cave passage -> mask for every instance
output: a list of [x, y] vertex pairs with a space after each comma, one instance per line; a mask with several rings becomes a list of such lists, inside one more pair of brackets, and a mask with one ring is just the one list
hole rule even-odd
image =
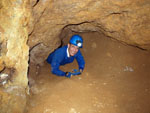
[[[150, 91], [150, 75], [149, 77], [150, 69], [150, 58], [149, 60], [150, 53], [131, 46], [125, 45], [103, 35], [96, 32], [89, 33], [82, 33], [81, 35], [84, 40], [83, 48], [81, 50], [85, 59], [86, 63], [85, 69], [81, 76], [74, 76], [71, 78], [59, 77], [50, 73], [50, 65], [45, 62], [43, 66], [39, 67], [39, 66], [30, 65], [29, 79], [30, 83], [30, 96], [24, 113], [148, 113], [150, 110], [149, 106], [150, 104], [150, 97], [149, 99]], [[70, 70], [78, 67], [76, 62], [75, 62], [61, 67], [62, 70]]]

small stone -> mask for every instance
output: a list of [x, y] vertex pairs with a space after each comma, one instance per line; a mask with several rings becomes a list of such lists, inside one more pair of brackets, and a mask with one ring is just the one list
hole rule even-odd
[[8, 77], [8, 74], [3, 73], [1, 74], [0, 75], [0, 79], [4, 79]]
[[6, 84], [8, 82], [6, 80], [2, 82], [2, 85]]

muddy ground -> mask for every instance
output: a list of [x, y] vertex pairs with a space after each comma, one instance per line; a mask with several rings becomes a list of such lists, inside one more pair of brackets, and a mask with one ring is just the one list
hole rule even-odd
[[[55, 75], [51, 74], [50, 69], [51, 69], [49, 64], [45, 63], [44, 66], [40, 67], [30, 64], [30, 68], [29, 75], [31, 89], [29, 98], [25, 113], [150, 113], [150, 52], [146, 51], [130, 46], [122, 44], [107, 37], [101, 34], [95, 33], [84, 33], [82, 35], [84, 39], [84, 46], [81, 50], [86, 62], [86, 66], [84, 71], [81, 75], [77, 76], [73, 76], [71, 79], [63, 77], [59, 77]], [[74, 63], [66, 65], [61, 67], [62, 70], [67, 71], [77, 68], [76, 60]]]

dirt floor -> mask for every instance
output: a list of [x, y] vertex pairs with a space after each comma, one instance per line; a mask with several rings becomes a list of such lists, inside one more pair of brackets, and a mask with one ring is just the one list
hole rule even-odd
[[[29, 74], [30, 84], [31, 88], [30, 93], [31, 94], [29, 98], [25, 113], [150, 113], [150, 52], [144, 51], [137, 48], [122, 44], [109, 38], [97, 33], [84, 33], [82, 35], [84, 39], [84, 46], [81, 50], [86, 62], [86, 66], [84, 71], [81, 75], [77, 76], [73, 76], [72, 78], [59, 77], [55, 75], [51, 74], [50, 69], [51, 71], [50, 65], [46, 63], [42, 67], [30, 65], [30, 70]], [[76, 61], [74, 63], [65, 65], [60, 68], [65, 71], [70, 71], [73, 69], [78, 68]]]

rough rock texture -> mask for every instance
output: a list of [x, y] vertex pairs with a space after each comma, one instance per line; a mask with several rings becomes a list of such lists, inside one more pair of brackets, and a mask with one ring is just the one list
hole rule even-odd
[[[27, 77], [28, 63], [29, 47], [27, 45], [28, 34], [27, 25], [29, 16], [30, 12], [28, 7], [27, 6], [27, 0], [0, 0], [0, 79], [4, 78], [3, 75], [8, 75], [8, 78], [4, 81], [0, 80], [0, 88], [8, 88], [12, 89], [8, 92], [6, 90], [6, 92], [0, 89], [0, 112], [3, 113], [14, 113], [21, 113], [20, 111], [24, 110], [20, 107], [25, 105], [25, 99], [17, 101], [17, 95], [16, 97], [17, 92], [25, 92], [25, 88], [27, 88], [28, 81]], [[14, 94], [13, 95], [14, 88], [15, 85], [16, 93]], [[21, 87], [22, 91], [19, 89], [17, 90], [18, 86]], [[7, 107], [7, 106], [9, 106], [9, 111]], [[23, 104], [18, 104], [21, 103]]]
[[[37, 57], [31, 57], [31, 63], [36, 61], [40, 62], [41, 56], [41, 52], [44, 60], [49, 53], [60, 45], [61, 38], [67, 37], [72, 35], [72, 31], [75, 32], [83, 32], [94, 31], [101, 32], [108, 36], [131, 45], [137, 46], [144, 49], [150, 49], [150, 13], [149, 15], [150, 9], [150, 1], [148, 0], [91, 0], [36, 0], [38, 1], [33, 0], [31, 3], [33, 19], [30, 25], [30, 35], [28, 43], [31, 49], [30, 55], [34, 49], [34, 55]], [[34, 45], [39, 44], [45, 45], [41, 47], [44, 51], [35, 51], [36, 46]], [[40, 48], [40, 45], [37, 46]], [[44, 50], [45, 47], [45, 52]]]
[[[43, 60], [45, 60], [49, 53], [58, 47], [65, 38], [69, 38], [73, 34], [77, 32], [85, 32], [94, 31], [98, 32], [103, 33], [108, 36], [131, 45], [137, 46], [144, 49], [150, 49], [150, 13], [150, 0], [86, 0], [31, 0], [29, 5], [29, 0], [0, 0], [0, 74], [8, 74], [7, 83], [5, 86], [7, 89], [8, 87], [21, 86], [24, 90], [27, 86], [28, 81], [27, 78], [29, 50], [27, 44], [27, 40], [30, 47], [30, 61], [37, 64], [42, 64]], [[7, 93], [2, 91], [0, 94], [0, 103], [2, 103], [1, 98], [4, 99], [6, 105], [10, 102], [11, 96], [9, 99], [5, 99]], [[0, 107], [1, 111], [4, 107]], [[11, 107], [15, 109], [15, 107]]]
[[26, 99], [27, 101], [26, 96], [27, 98], [25, 91], [23, 87], [19, 86], [12, 86], [8, 87], [4, 89], [0, 88], [0, 113], [23, 113], [26, 103]]
[[[16, 76], [15, 81], [16, 85], [18, 83], [26, 86], [27, 82], [27, 77], [28, 61], [28, 57], [29, 49], [26, 43], [27, 43], [28, 36], [27, 25], [28, 18], [27, 16], [28, 12], [26, 4], [28, 4], [24, 1], [20, 0], [12, 1], [6, 0], [2, 0], [0, 4], [1, 5], [0, 16], [0, 33], [1, 51], [0, 60], [2, 64], [1, 65], [2, 69], [3, 67], [8, 68], [14, 68], [15, 70]], [[17, 76], [18, 75], [20, 76]]]

